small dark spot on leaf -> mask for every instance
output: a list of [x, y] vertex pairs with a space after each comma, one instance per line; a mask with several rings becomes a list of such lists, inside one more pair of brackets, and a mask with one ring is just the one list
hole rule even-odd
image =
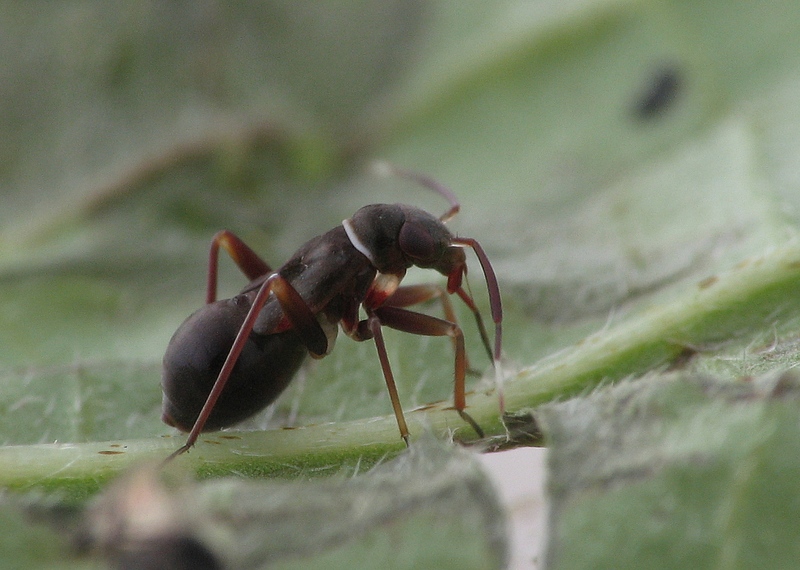
[[209, 444], [220, 445], [221, 443], [220, 441], [216, 440], [208, 439], [204, 439], [203, 442]]
[[218, 436], [220, 439], [233, 440], [239, 440], [243, 439], [239, 436], [231, 435], [220, 435]]
[[711, 276], [702, 280], [698, 283], [699, 289], [705, 289], [710, 287], [719, 281], [719, 278], [716, 276]]
[[649, 77], [645, 86], [635, 100], [634, 113], [636, 118], [643, 121], [653, 119], [664, 113], [674, 102], [681, 90], [683, 81], [679, 69], [673, 65], [667, 65], [659, 68]]
[[122, 454], [126, 453], [123, 451], [107, 450], [103, 450], [98, 452], [98, 454], [105, 455], [113, 455]]
[[666, 370], [671, 371], [679, 370], [685, 368], [688, 364], [699, 351], [695, 348], [687, 346], [686, 345], [670, 363]]

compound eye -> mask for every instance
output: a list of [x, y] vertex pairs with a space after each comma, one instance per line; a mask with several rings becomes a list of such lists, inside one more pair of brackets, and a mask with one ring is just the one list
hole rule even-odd
[[407, 255], [415, 259], [422, 260], [430, 260], [435, 256], [436, 245], [433, 237], [428, 229], [422, 224], [415, 222], [405, 222], [400, 231], [398, 239], [398, 243], [401, 250]]

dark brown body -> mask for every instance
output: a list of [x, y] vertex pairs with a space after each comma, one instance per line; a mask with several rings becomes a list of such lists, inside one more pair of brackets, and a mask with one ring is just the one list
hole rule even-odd
[[[294, 288], [314, 314], [324, 313], [333, 324], [341, 320], [346, 307], [357, 308], [364, 298], [377, 272], [368, 259], [353, 247], [343, 228], [339, 226], [308, 241], [278, 271]], [[266, 303], [254, 325], [253, 332], [264, 334], [283, 329], [289, 326], [276, 299], [272, 297]], [[261, 283], [258, 279], [243, 291], [256, 291]]]
[[[208, 304], [190, 316], [173, 335], [164, 357], [162, 383], [164, 421], [187, 432], [193, 426], [212, 388], [257, 292], [267, 275], [248, 284], [237, 297]], [[203, 431], [215, 431], [242, 421], [262, 410], [276, 399], [290, 383], [308, 353], [306, 346], [287, 320], [276, 298], [271, 296], [264, 305], [224, 390], [205, 423]], [[369, 260], [353, 248], [342, 227], [338, 227], [307, 242], [278, 272], [289, 281], [315, 314], [319, 313], [329, 339], [328, 353], [332, 347], [337, 327], [347, 307], [358, 307], [376, 273]], [[196, 330], [209, 331], [203, 337], [198, 336]], [[330, 271], [329, 267], [337, 267], [344, 270]]]

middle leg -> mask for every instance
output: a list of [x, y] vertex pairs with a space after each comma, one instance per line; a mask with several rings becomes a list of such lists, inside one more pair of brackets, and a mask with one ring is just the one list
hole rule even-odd
[[[459, 414], [475, 431], [480, 437], [484, 437], [484, 432], [474, 419], [466, 412], [465, 379], [467, 369], [466, 354], [463, 333], [460, 327], [455, 323], [428, 315], [411, 311], [397, 307], [385, 305], [372, 311], [372, 315], [368, 322], [369, 330], [373, 335], [380, 334], [380, 326], [385, 326], [408, 333], [427, 336], [448, 336], [452, 338], [455, 346], [454, 381], [454, 408]], [[382, 337], [375, 336], [376, 343], [388, 385], [391, 377], [390, 396], [394, 388], [393, 403], [396, 415], [402, 417], [402, 410], [398, 412], [399, 402], [395, 405], [396, 391], [391, 373], [387, 377], [388, 359]]]

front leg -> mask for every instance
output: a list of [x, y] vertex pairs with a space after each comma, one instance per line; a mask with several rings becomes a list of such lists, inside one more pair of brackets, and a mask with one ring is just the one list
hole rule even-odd
[[[445, 320], [458, 325], [458, 321], [448, 291], [442, 286], [431, 284], [418, 284], [398, 287], [382, 306], [388, 306], [404, 308], [435, 299], [441, 303]], [[481, 339], [490, 361], [493, 361], [492, 351], [482, 317], [472, 297], [460, 287], [455, 292], [462, 299], [474, 316]], [[480, 373], [470, 369], [468, 356], [467, 358], [467, 368], [469, 372]]]
[[374, 339], [380, 363], [390, 397], [391, 402], [401, 436], [408, 447], [409, 443], [409, 431], [405, 419], [385, 345], [381, 329], [381, 322], [379, 318], [376, 314], [370, 312], [368, 319], [361, 321], [365, 324], [370, 336]]
[[475, 431], [480, 437], [484, 437], [484, 432], [473, 418], [466, 412], [465, 379], [467, 369], [466, 354], [463, 333], [460, 327], [455, 323], [428, 315], [390, 306], [384, 306], [374, 311], [381, 324], [408, 333], [427, 336], [448, 336], [453, 339], [455, 347], [454, 380], [454, 407], [459, 414]]
[[409, 434], [397, 391], [396, 385], [386, 349], [381, 327], [385, 325], [400, 331], [427, 336], [450, 336], [453, 340], [455, 348], [454, 382], [454, 407], [459, 414], [475, 431], [480, 437], [484, 437], [484, 432], [474, 419], [466, 412], [465, 379], [467, 368], [463, 334], [458, 325], [442, 319], [392, 306], [385, 306], [375, 309], [367, 309], [368, 319], [357, 321], [357, 312], [351, 312], [342, 319], [342, 326], [347, 335], [355, 340], [360, 341], [374, 339], [385, 380], [401, 435], [407, 444]]

